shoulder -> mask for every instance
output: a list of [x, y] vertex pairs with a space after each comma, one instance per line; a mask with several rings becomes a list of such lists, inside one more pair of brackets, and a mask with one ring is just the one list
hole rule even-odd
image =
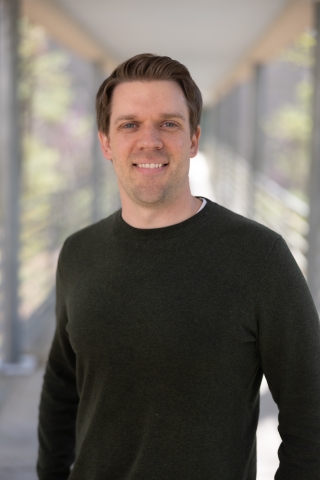
[[112, 241], [113, 227], [116, 216], [120, 213], [117, 211], [108, 217], [75, 232], [68, 236], [64, 242], [59, 257], [59, 263], [65, 263], [76, 262], [80, 260], [82, 261], [86, 258], [90, 259], [90, 253], [98, 250], [102, 245]]
[[265, 269], [270, 256], [279, 242], [285, 243], [282, 239], [281, 235], [269, 228], [255, 221], [233, 212], [222, 206], [210, 202], [209, 207], [210, 214], [207, 218], [198, 231], [197, 244], [199, 247], [198, 251], [205, 257], [209, 265], [214, 261], [215, 268], [222, 268], [237, 279], [240, 274], [242, 279], [252, 285], [258, 282]]
[[212, 232], [215, 232], [219, 240], [238, 249], [245, 248], [252, 248], [255, 250], [261, 248], [269, 249], [281, 238], [282, 238], [280, 234], [256, 221], [252, 220], [234, 212], [220, 205], [210, 202], [209, 207], [212, 212], [208, 226]]

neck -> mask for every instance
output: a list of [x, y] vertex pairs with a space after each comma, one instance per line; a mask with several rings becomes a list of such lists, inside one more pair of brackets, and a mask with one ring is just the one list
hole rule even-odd
[[176, 224], [186, 220], [197, 213], [202, 204], [201, 200], [192, 196], [190, 192], [186, 197], [177, 199], [169, 205], [164, 205], [162, 204], [158, 206], [152, 205], [145, 206], [133, 203], [127, 199], [122, 198], [122, 217], [125, 222], [134, 227], [144, 229], [160, 228]]

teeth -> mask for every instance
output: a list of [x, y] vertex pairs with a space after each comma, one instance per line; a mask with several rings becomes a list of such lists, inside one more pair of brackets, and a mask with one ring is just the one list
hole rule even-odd
[[137, 164], [137, 167], [142, 168], [159, 168], [165, 165], [163, 164], [157, 164], [151, 163], [153, 164]]

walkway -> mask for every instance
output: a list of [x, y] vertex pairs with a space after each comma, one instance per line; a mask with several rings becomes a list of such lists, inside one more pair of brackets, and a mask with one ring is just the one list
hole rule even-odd
[[0, 376], [0, 480], [36, 480], [35, 466], [37, 455], [37, 428], [38, 406], [44, 370], [45, 363], [50, 346], [55, 324], [53, 307], [47, 311], [47, 317], [43, 320], [47, 326], [37, 340], [32, 352], [40, 362], [37, 370], [33, 375], [25, 377], [4, 377]]

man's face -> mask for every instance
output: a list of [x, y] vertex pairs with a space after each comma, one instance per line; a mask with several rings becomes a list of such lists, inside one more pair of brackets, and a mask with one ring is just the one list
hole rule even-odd
[[104, 155], [108, 159], [112, 160], [118, 180], [120, 193], [122, 201], [147, 206], [167, 205], [190, 192], [188, 175], [190, 159], [197, 154], [200, 131], [199, 126], [195, 134], [190, 135], [189, 113], [185, 98], [181, 88], [176, 82], [170, 81], [124, 82], [115, 88], [113, 93], [109, 132], [107, 136], [99, 132], [99, 137]]

